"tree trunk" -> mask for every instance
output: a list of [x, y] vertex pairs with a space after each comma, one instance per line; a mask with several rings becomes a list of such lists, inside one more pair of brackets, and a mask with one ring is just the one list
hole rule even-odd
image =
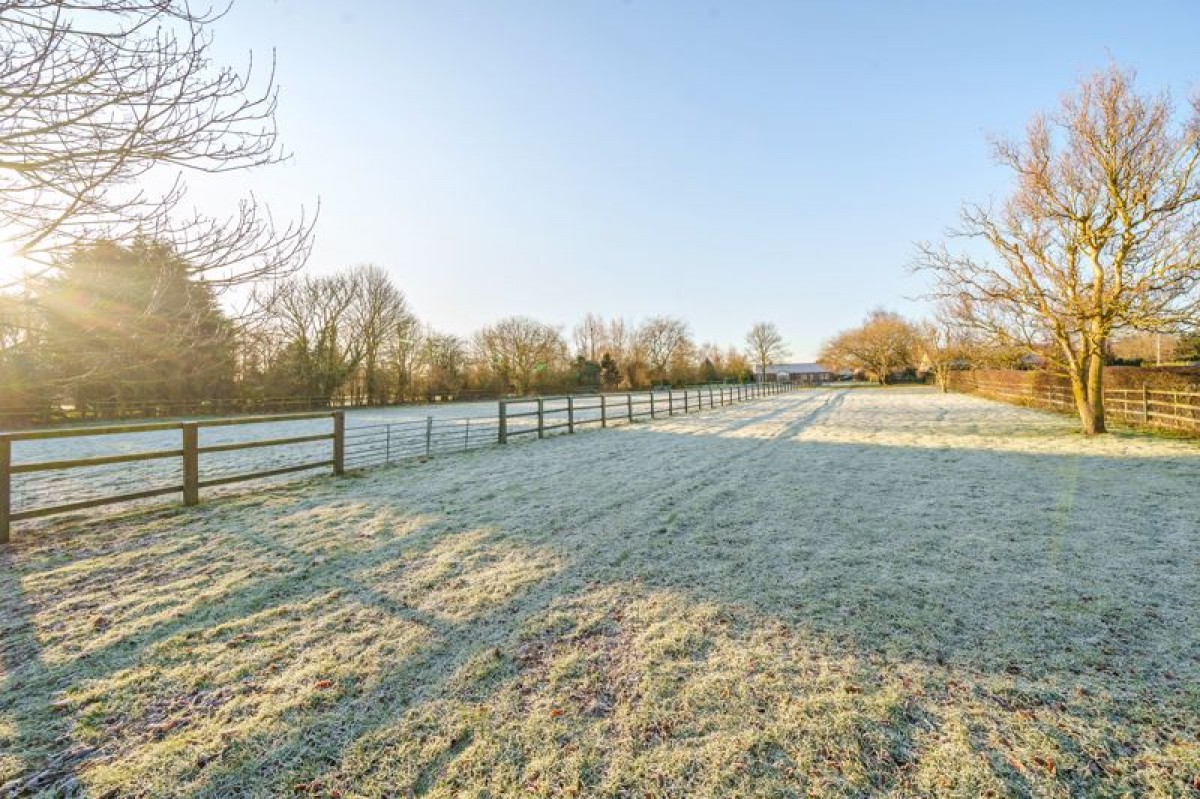
[[1086, 369], [1081, 372], [1073, 371], [1070, 376], [1072, 394], [1081, 423], [1081, 432], [1085, 435], [1094, 435], [1097, 431], [1095, 427], [1095, 419], [1093, 406], [1088, 395], [1088, 386]]
[[1087, 378], [1087, 393], [1093, 422], [1090, 430], [1085, 430], [1085, 434], [1092, 435], [1106, 432], [1104, 397], [1103, 393], [1104, 351], [1103, 340], [1097, 347], [1098, 351], [1093, 353], [1089, 360]]

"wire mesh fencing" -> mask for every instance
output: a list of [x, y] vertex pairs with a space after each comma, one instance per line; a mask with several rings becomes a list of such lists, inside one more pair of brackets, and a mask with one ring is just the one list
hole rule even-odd
[[427, 418], [357, 426], [348, 429], [346, 433], [345, 456], [347, 468], [364, 468], [380, 466], [406, 460], [428, 458], [435, 455], [466, 451], [496, 444], [498, 432], [498, 418], [438, 419], [431, 416]]

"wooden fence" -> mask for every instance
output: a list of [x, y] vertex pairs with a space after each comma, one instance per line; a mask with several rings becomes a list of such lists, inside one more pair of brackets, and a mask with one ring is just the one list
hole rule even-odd
[[[1104, 387], [1104, 402], [1108, 419], [1130, 425], [1200, 436], [1200, 386], [1173, 388], [1155, 388], [1144, 384], [1137, 387]], [[951, 388], [1011, 403], [1070, 413], [1077, 412], [1070, 387], [1039, 373], [1023, 372], [1002, 376], [985, 372], [978, 375], [962, 372], [951, 381]]]
[[201, 400], [158, 400], [128, 401], [106, 400], [89, 401], [76, 405], [48, 405], [29, 410], [7, 410], [0, 405], [0, 427], [15, 428], [102, 421], [121, 422], [136, 419], [166, 419], [193, 416], [214, 417], [248, 415], [281, 415], [286, 413], [325, 412], [339, 409], [392, 407], [413, 404], [474, 401], [484, 399], [495, 399], [496, 393], [475, 391], [452, 394], [435, 394], [397, 399], [381, 404], [369, 404], [361, 397], [242, 397]]
[[688, 389], [654, 392], [535, 398], [500, 401], [497, 442], [504, 445], [512, 438], [523, 435], [535, 436], [540, 439], [556, 431], [574, 433], [576, 429], [588, 425], [603, 427], [621, 421], [632, 423], [638, 420], [689, 413], [797, 390], [798, 384], [784, 382], [704, 386]]
[[[103, 505], [146, 499], [168, 494], [181, 494], [184, 504], [193, 505], [199, 502], [201, 489], [327, 467], [336, 475], [342, 474], [345, 467], [345, 427], [344, 412], [336, 412], [248, 417], [202, 421], [156, 423], [1, 433], [0, 438], [0, 544], [8, 542], [12, 522], [86, 509]], [[182, 463], [182, 483], [98, 497], [86, 500], [12, 511], [12, 475], [66, 470], [164, 459], [180, 459]], [[150, 432], [178, 429], [180, 436], [180, 448], [108, 455], [78, 459], [34, 462], [14, 464], [12, 458], [12, 442]], [[201, 470], [200, 455], [270, 447], [282, 447], [327, 440], [331, 442], [331, 454], [329, 459], [205, 479]], [[199, 446], [199, 429], [205, 428], [304, 420], [309, 419], [331, 419], [333, 428], [327, 433], [281, 438], [261, 439], [206, 446]]]
[[[348, 469], [366, 468], [408, 459], [501, 444], [524, 434], [541, 438], [559, 432], [572, 433], [588, 424], [601, 427], [700, 411], [797, 390], [799, 386], [788, 383], [759, 384], [719, 385], [636, 393], [532, 398], [499, 401], [498, 416], [469, 419], [407, 419], [394, 422], [358, 425], [347, 429], [343, 411], [259, 416], [193, 421], [143, 423], [0, 433], [0, 544], [7, 543], [14, 522], [110, 504], [142, 500], [179, 493], [187, 506], [199, 503], [201, 489], [329, 467], [336, 476]], [[182, 479], [179, 483], [131, 491], [118, 491], [89, 499], [13, 509], [13, 476], [171, 459], [182, 465]], [[159, 431], [179, 431], [179, 447], [83, 458], [13, 463], [13, 442], [108, 436]], [[201, 456], [272, 447], [289, 447], [331, 441], [330, 457], [227, 474], [205, 475]], [[309, 420], [328, 419], [332, 422], [329, 432], [201, 445], [200, 430], [209, 428]], [[119, 483], [139, 482], [145, 475], [123, 475]]]

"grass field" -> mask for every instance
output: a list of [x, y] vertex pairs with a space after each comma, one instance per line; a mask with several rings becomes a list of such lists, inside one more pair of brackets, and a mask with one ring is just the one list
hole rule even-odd
[[532, 442], [337, 479], [326, 478], [200, 506], [58, 522], [29, 532], [0, 556], [0, 796], [322, 796], [326, 797], [673, 796], [1182, 796], [1200, 794], [1200, 444], [1122, 433], [1090, 441], [1074, 434], [1071, 418], [922, 390], [805, 392], [674, 420]]

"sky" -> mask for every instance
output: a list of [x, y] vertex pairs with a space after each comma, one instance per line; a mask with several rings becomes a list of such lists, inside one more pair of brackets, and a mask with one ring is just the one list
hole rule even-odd
[[292, 157], [288, 163], [202, 185], [196, 202], [214, 210], [252, 189], [281, 219], [320, 202], [321, 212], [310, 268], [319, 273], [368, 262], [387, 268], [419, 316], [439, 329], [464, 335], [507, 315], [523, 314], [570, 329], [587, 311], [637, 321], [659, 313], [685, 318], [698, 341], [738, 345], [756, 320], [777, 322], [797, 360], [814, 359], [822, 341], [879, 306], [920, 317], [923, 281], [908, 270], [916, 242], [941, 238], [963, 203], [1004, 196], [1008, 176], [990, 161], [989, 136], [1019, 136], [1033, 114], [1050, 109], [1081, 77], [1114, 63], [1137, 69], [1142, 90], [1168, 89], [1180, 104], [1200, 88], [1200, 2], [669, 2], [665, 0], [361, 2], [239, 0], [215, 30], [218, 56], [240, 65], [252, 49], [260, 65], [274, 50], [281, 96], [278, 125]]

